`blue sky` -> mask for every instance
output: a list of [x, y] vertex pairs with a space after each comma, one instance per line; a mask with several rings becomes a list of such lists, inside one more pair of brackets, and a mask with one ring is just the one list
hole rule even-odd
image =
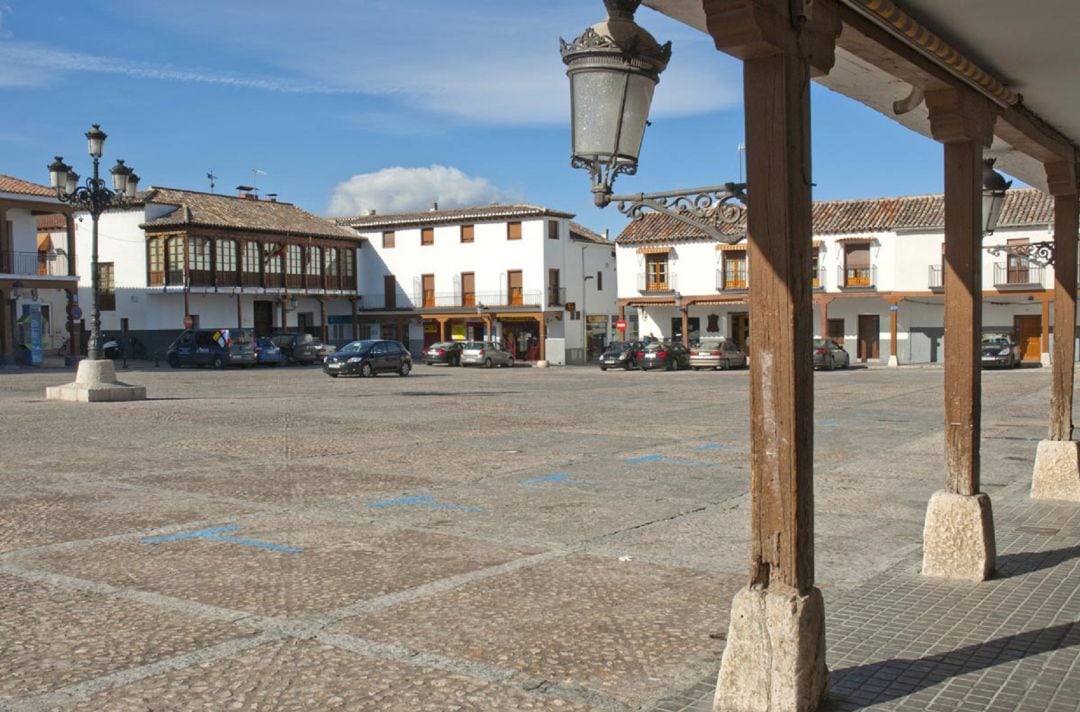
[[[109, 134], [104, 165], [123, 157], [148, 184], [208, 191], [207, 172], [214, 171], [218, 192], [232, 193], [237, 185], [250, 184], [319, 215], [423, 209], [435, 200], [443, 207], [518, 200], [572, 212], [589, 228], [619, 232], [626, 220], [612, 208], [593, 208], [586, 173], [569, 168], [568, 85], [558, 50], [558, 37], [572, 38], [605, 15], [600, 0], [321, 0], [309, 3], [281, 0], [54, 0], [0, 0], [0, 93], [5, 119], [0, 129], [0, 172], [47, 184], [47, 164], [59, 153], [84, 176], [91, 170], [83, 133], [96, 122]], [[662, 41], [673, 40], [673, 58], [657, 90], [638, 175], [618, 179], [618, 192], [647, 192], [720, 183], [739, 178], [739, 145], [743, 138], [740, 64], [714, 50], [707, 36], [642, 7], [636, 19]], [[938, 192], [943, 188], [940, 146], [845, 98], [815, 85], [812, 96], [815, 198], [834, 199]]]

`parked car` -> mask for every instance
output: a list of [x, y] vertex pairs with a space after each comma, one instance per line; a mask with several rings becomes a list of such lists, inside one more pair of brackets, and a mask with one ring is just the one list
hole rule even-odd
[[393, 372], [403, 376], [408, 376], [412, 368], [412, 359], [408, 351], [400, 342], [385, 340], [359, 340], [348, 343], [325, 360], [323, 372], [332, 377], [343, 375], [358, 375], [367, 377], [386, 372]]
[[257, 365], [264, 365], [279, 366], [287, 362], [285, 355], [269, 338], [264, 337], [260, 337], [255, 340], [254, 347]]
[[636, 353], [636, 360], [639, 367], [643, 370], [661, 369], [668, 370], [676, 370], [690, 367], [690, 354], [688, 349], [679, 342], [671, 341], [655, 341], [650, 343], [641, 350]]
[[822, 369], [833, 370], [837, 368], [848, 368], [850, 364], [850, 355], [837, 342], [831, 339], [815, 338], [813, 342], [813, 369]]
[[169, 347], [166, 354], [166, 361], [171, 367], [176, 368], [187, 365], [208, 366], [219, 368], [225, 365], [251, 366], [257, 362], [253, 348], [254, 334], [252, 329], [232, 328], [230, 329], [190, 329], [183, 331]]
[[701, 339], [690, 348], [690, 365], [694, 370], [703, 369], [716, 369], [745, 368], [748, 362], [747, 356], [735, 342], [721, 337], [707, 337]]
[[1021, 360], [1018, 343], [1014, 341], [1011, 334], [1004, 332], [995, 332], [991, 333], [984, 333], [981, 340], [981, 362], [983, 367], [1015, 368], [1020, 366]]
[[500, 344], [492, 342], [466, 342], [462, 347], [460, 362], [461, 366], [480, 365], [486, 368], [491, 368], [495, 366], [502, 366], [513, 367], [514, 359], [510, 352]]
[[460, 366], [463, 342], [458, 341], [453, 341], [449, 342], [438, 342], [433, 344], [424, 351], [423, 356], [423, 360], [427, 365], [444, 364], [450, 366]]
[[316, 354], [316, 360], [321, 363], [325, 361], [326, 358], [337, 350], [333, 345], [324, 343], [320, 338], [313, 338], [312, 344]]
[[611, 343], [599, 358], [600, 370], [605, 371], [609, 368], [621, 368], [625, 370], [637, 368], [636, 354], [644, 348], [640, 341], [617, 341]]
[[288, 362], [309, 365], [315, 363], [318, 358], [314, 343], [314, 337], [309, 333], [277, 332], [270, 334], [269, 338], [285, 355]]

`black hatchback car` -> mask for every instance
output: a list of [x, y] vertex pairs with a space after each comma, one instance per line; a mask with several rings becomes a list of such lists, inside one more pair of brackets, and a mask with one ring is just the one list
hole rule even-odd
[[328, 356], [323, 366], [324, 373], [335, 378], [340, 375], [356, 375], [367, 377], [384, 372], [392, 372], [406, 377], [412, 370], [412, 358], [408, 351], [400, 342], [385, 340], [360, 340], [348, 343], [338, 351]]
[[636, 368], [636, 358], [637, 352], [643, 349], [641, 342], [635, 341], [617, 341], [610, 344], [606, 350], [602, 353], [599, 359], [600, 370], [605, 371], [609, 368], [621, 368], [625, 370]]
[[438, 342], [433, 344], [424, 351], [423, 358], [424, 362], [430, 365], [439, 364], [445, 364], [449, 366], [460, 366], [463, 346], [462, 342], [458, 341], [452, 342]]
[[690, 367], [690, 351], [679, 342], [670, 341], [666, 342], [653, 341], [637, 353], [636, 358], [639, 367], [643, 370], [661, 369], [666, 370], [678, 370]]

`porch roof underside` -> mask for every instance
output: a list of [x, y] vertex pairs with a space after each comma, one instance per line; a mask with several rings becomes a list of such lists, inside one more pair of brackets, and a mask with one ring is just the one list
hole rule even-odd
[[[995, 138], [987, 154], [998, 158], [998, 169], [1044, 191], [1048, 188], [1044, 164], [1055, 155], [1072, 154], [1068, 162], [1075, 162], [1075, 148], [1080, 145], [1080, 93], [1075, 90], [1074, 68], [1080, 65], [1080, 43], [1075, 42], [1075, 29], [1080, 19], [1080, 5], [1070, 0], [1044, 0], [1035, 5], [1007, 0], [896, 0], [892, 3], [1023, 99], [1017, 106], [1004, 109], [995, 126]], [[963, 84], [963, 80], [932, 62], [907, 39], [889, 33], [857, 11], [859, 0], [837, 0], [844, 26], [837, 42], [836, 62], [829, 74], [814, 80], [873, 109], [920, 134], [931, 137], [925, 101], [909, 112], [896, 115], [893, 103], [907, 98], [914, 86], [927, 89]], [[705, 0], [644, 0], [644, 5], [706, 33]]]

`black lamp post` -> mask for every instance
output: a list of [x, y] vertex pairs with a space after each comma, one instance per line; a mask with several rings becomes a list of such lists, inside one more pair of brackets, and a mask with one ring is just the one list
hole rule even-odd
[[636, 220], [645, 209], [656, 210], [692, 226], [721, 241], [734, 242], [741, 238], [722, 226], [742, 220], [743, 210], [736, 202], [745, 202], [744, 185], [736, 183], [650, 194], [612, 195], [613, 184], [619, 174], [635, 175], [654, 90], [671, 56], [671, 43], [659, 44], [651, 34], [635, 23], [633, 17], [642, 0], [604, 0], [608, 15], [607, 19], [586, 29], [582, 35], [570, 42], [560, 40], [562, 58], [567, 67], [571, 90], [572, 166], [589, 170], [595, 204], [602, 208], [614, 202], [620, 212]]
[[994, 170], [995, 158], [985, 158], [984, 163], [982, 182], [983, 189], [982, 200], [983, 234], [992, 235], [997, 226], [1003, 206], [1006, 192], [1012, 185], [1012, 181], [1006, 181], [1002, 175]]
[[120, 159], [110, 171], [113, 182], [113, 190], [108, 189], [99, 174], [99, 165], [107, 135], [95, 123], [86, 135], [89, 153], [93, 160], [93, 174], [83, 186], [79, 186], [79, 175], [58, 156], [49, 166], [51, 186], [56, 190], [59, 200], [87, 211], [92, 217], [91, 273], [92, 289], [91, 330], [88, 347], [88, 359], [93, 360], [103, 360], [100, 326], [100, 280], [98, 256], [99, 216], [108, 209], [132, 203], [136, 195], [139, 177]]

